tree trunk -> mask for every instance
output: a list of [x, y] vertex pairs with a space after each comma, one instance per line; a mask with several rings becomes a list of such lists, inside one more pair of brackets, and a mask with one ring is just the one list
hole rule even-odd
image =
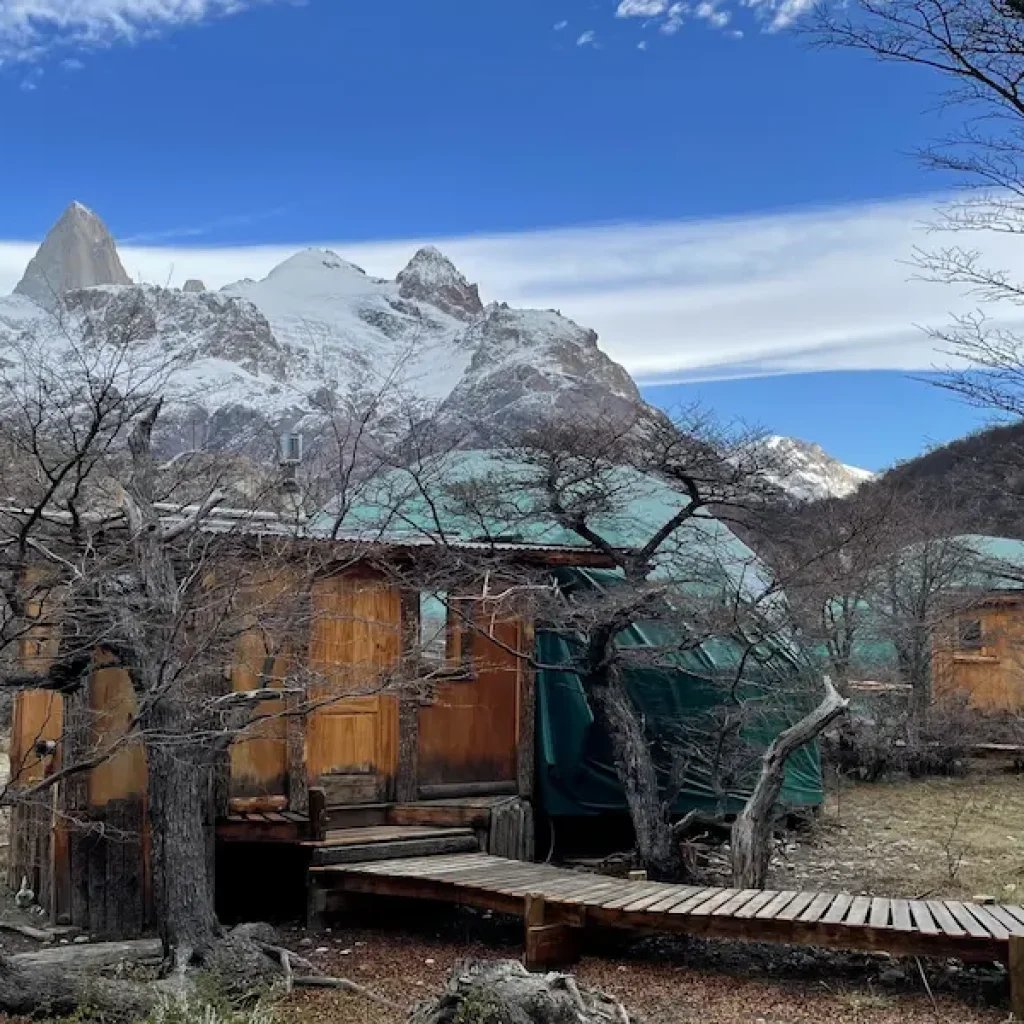
[[193, 748], [198, 741], [190, 735], [189, 719], [174, 694], [157, 697], [143, 715], [142, 725], [148, 737], [147, 752], [149, 775], [149, 814], [151, 827], [153, 887], [156, 915], [168, 967], [180, 973], [192, 962], [202, 962], [209, 954], [220, 932], [212, 904], [203, 816], [206, 799], [206, 768], [201, 752]]
[[769, 869], [774, 811], [784, 782], [786, 762], [791, 754], [813, 739], [835, 719], [846, 711], [849, 701], [840, 695], [829, 678], [825, 677], [826, 694], [820, 705], [798, 722], [778, 735], [764, 755], [760, 774], [749, 799], [735, 821], [732, 830], [732, 864], [733, 886], [738, 889], [757, 889], [765, 886]]
[[635, 707], [623, 686], [617, 668], [609, 667], [607, 682], [591, 689], [596, 717], [610, 738], [618, 775], [623, 787], [635, 834], [638, 856], [645, 867], [656, 877], [671, 878], [678, 876], [681, 865], [677, 843], [674, 839], [668, 812], [661, 799], [658, 779], [649, 741]]

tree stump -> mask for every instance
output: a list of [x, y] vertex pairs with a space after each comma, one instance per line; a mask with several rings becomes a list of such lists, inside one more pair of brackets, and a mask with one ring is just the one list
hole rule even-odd
[[630, 1024], [633, 1019], [619, 1002], [606, 994], [579, 986], [571, 975], [555, 973], [532, 974], [516, 960], [486, 962], [468, 961], [456, 965], [449, 978], [445, 992], [436, 1000], [418, 1005], [410, 1019], [410, 1024]]

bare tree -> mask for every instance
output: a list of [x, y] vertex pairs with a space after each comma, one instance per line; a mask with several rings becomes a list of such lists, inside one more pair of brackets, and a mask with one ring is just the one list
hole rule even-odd
[[[961, 122], [948, 136], [928, 146], [919, 154], [924, 167], [952, 175], [962, 191], [960, 196], [941, 207], [933, 229], [954, 234], [989, 233], [1002, 237], [1024, 233], [1024, 8], [1014, 0], [858, 0], [852, 5], [821, 2], [807, 29], [817, 45], [862, 50], [881, 59], [917, 66], [942, 76], [945, 107], [961, 115]], [[1024, 412], [1024, 350], [1018, 328], [1024, 285], [1011, 269], [994, 265], [973, 244], [951, 244], [916, 250], [912, 257], [923, 279], [959, 286], [987, 305], [1002, 304], [1007, 312], [976, 311], [956, 317], [949, 325], [929, 331], [954, 362], [940, 383], [975, 405], [1018, 419]]]
[[[480, 578], [480, 568], [468, 572], [474, 558], [485, 558], [502, 589], [531, 604], [531, 618], [563, 639], [568, 663], [545, 666], [532, 649], [517, 652], [536, 667], [573, 671], [582, 682], [595, 722], [609, 741], [635, 832], [638, 856], [652, 873], [671, 878], [681, 872], [678, 837], [691, 821], [673, 822], [673, 805], [690, 772], [711, 779], [722, 809], [756, 777], [756, 759], [744, 737], [754, 721], [806, 705], [811, 686], [792, 643], [792, 622], [777, 580], [722, 524], [728, 520], [750, 527], [775, 492], [768, 480], [767, 451], [756, 432], [724, 430], [699, 409], [673, 420], [640, 412], [626, 418], [619, 409], [614, 417], [580, 417], [573, 425], [550, 423], [542, 430], [504, 437], [488, 455], [434, 456], [429, 445], [407, 447], [398, 477], [406, 482], [407, 503], [390, 495], [384, 505], [439, 550], [458, 553], [440, 569]], [[706, 687], [717, 694], [708, 710], [666, 727], [649, 721], [630, 691], [630, 674], [637, 670], [672, 672], [685, 663], [705, 677]], [[506, 558], [510, 540], [518, 546], [564, 544], [586, 554], [603, 572], [564, 576], [552, 588], [550, 569], [529, 569]], [[711, 649], [716, 638], [737, 655], [719, 664], [697, 652]], [[652, 638], [646, 643], [623, 642], [637, 627]], [[438, 592], [458, 592], [455, 581], [437, 584]]]

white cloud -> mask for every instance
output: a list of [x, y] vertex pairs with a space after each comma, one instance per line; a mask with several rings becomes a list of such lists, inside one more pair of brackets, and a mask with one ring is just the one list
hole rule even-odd
[[688, 6], [682, 2], [673, 3], [666, 13], [665, 19], [661, 25], [660, 30], [663, 34], [670, 35], [676, 34], [683, 27], [684, 16], [689, 10]]
[[[505, 235], [351, 244], [326, 239], [312, 243], [333, 249], [375, 275], [393, 277], [420, 244], [437, 243], [481, 289], [486, 300], [504, 300], [514, 305], [554, 308], [599, 332], [604, 350], [646, 382], [800, 371], [879, 368], [921, 370], [945, 361], [919, 327], [946, 323], [950, 311], [974, 308], [973, 300], [960, 298], [955, 289], [913, 280], [913, 270], [904, 263], [915, 245], [942, 244], [921, 227], [933, 216], [936, 198], [921, 198], [725, 219], [592, 227]], [[302, 245], [236, 248], [121, 246], [126, 270], [138, 280], [178, 284], [193, 276], [216, 288], [243, 277], [260, 278]], [[1013, 236], [980, 236], [968, 243], [982, 248], [991, 263], [1024, 280], [1024, 250]], [[0, 242], [0, 295], [13, 288], [35, 247], [28, 242]]]
[[730, 11], [721, 10], [719, 6], [719, 0], [702, 0], [695, 9], [695, 17], [706, 21], [714, 28], [725, 28], [731, 19]]
[[553, 26], [555, 32], [562, 31], [567, 28], [569, 24], [568, 20], [562, 20], [558, 22]]
[[648, 44], [646, 40], [642, 40], [637, 43], [637, 49], [645, 52], [648, 48]]
[[596, 37], [596, 32], [593, 30], [586, 30], [577, 39], [576, 44], [578, 47], [597, 46]]
[[195, 25], [214, 18], [237, 14], [260, 3], [275, 2], [275, 0], [0, 0], [0, 61], [35, 61], [56, 50], [71, 48], [94, 49], [121, 43], [131, 44], [148, 37], [186, 25]]
[[616, 16], [620, 18], [641, 17], [655, 17], [664, 13], [669, 5], [668, 0], [621, 0], [616, 11]]

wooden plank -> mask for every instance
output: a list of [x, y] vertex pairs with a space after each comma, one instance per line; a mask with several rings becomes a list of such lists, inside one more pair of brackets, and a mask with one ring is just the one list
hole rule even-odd
[[914, 927], [911, 916], [909, 902], [904, 899], [893, 899], [891, 903], [892, 917], [892, 924], [893, 928], [899, 931], [912, 931]]
[[834, 901], [836, 894], [827, 892], [817, 894], [808, 907], [800, 914], [798, 921], [811, 923], [817, 922]]
[[657, 883], [624, 882], [623, 895], [615, 899], [604, 902], [600, 905], [605, 909], [616, 910], [633, 901], [643, 894], [662, 891], [662, 887]]
[[755, 919], [762, 920], [772, 919], [790, 903], [798, 894], [794, 891], [782, 891], [770, 901], [757, 911], [754, 915]]
[[709, 887], [700, 890], [692, 896], [672, 908], [669, 913], [673, 915], [688, 914], [694, 909], [708, 900], [713, 898], [722, 891], [721, 887]]
[[371, 843], [360, 845], [320, 845], [313, 849], [313, 861], [316, 865], [349, 863], [379, 859], [389, 859], [400, 853], [404, 853], [410, 856], [421, 856], [435, 853], [470, 852], [478, 848], [476, 838], [473, 834], [466, 836], [450, 836], [422, 839], [410, 839], [385, 843]]
[[775, 890], [764, 890], [736, 912], [734, 916], [739, 919], [746, 919], [754, 917], [759, 910], [778, 896], [779, 892]]
[[795, 921], [799, 916], [813, 901], [817, 894], [813, 892], [801, 892], [777, 914], [775, 920], [782, 921]]
[[889, 898], [879, 898], [877, 897], [872, 899], [869, 920], [870, 927], [881, 928], [885, 928], [889, 927], [891, 902]]
[[688, 899], [700, 891], [701, 887], [689, 886], [677, 886], [671, 894], [661, 897], [657, 902], [647, 908], [647, 913], [663, 913], [668, 912], [671, 908]]
[[916, 929], [924, 935], [934, 935], [941, 934], [941, 930], [935, 922], [926, 903], [918, 900], [910, 900], [909, 905], [910, 912]]
[[999, 919], [992, 914], [987, 907], [972, 903], [964, 903], [964, 909], [972, 915], [978, 922], [991, 936], [999, 940], [1005, 940], [1009, 938], [1010, 932]]
[[821, 919], [822, 923], [829, 924], [837, 924], [842, 922], [845, 918], [854, 898], [851, 893], [842, 892], [837, 895], [828, 909]]
[[603, 883], [592, 886], [579, 897], [552, 897], [553, 902], [572, 905], [579, 903], [590, 905], [599, 903], [603, 898], [618, 893], [621, 888], [620, 880], [610, 880]]
[[999, 920], [1007, 930], [1009, 935], [1024, 935], [1024, 923], [1016, 919], [1011, 914], [1007, 913], [1005, 907], [998, 905], [986, 906], [986, 910]]
[[946, 900], [945, 904], [949, 911], [964, 929], [974, 938], [986, 938], [989, 934], [987, 930], [967, 909], [960, 901]]
[[1001, 904], [1000, 907], [1005, 913], [1009, 914], [1022, 923], [1024, 923], [1024, 908], [1018, 905], [1006, 904]]
[[653, 889], [642, 896], [621, 908], [626, 913], [631, 913], [646, 910], [654, 904], [673, 894], [676, 890], [676, 886], [664, 885], [659, 888]]
[[726, 916], [731, 917], [747, 903], [760, 894], [763, 890], [753, 889], [746, 889], [739, 891], [729, 900], [712, 911], [712, 915], [718, 917]]
[[944, 935], [954, 937], [963, 937], [966, 933], [942, 901], [928, 900], [926, 904], [936, 923]]
[[846, 917], [845, 923], [852, 926], [859, 926], [864, 925], [867, 920], [871, 907], [871, 897], [858, 896], [853, 899]]
[[717, 909], [723, 906], [740, 894], [742, 890], [725, 888], [709, 900], [703, 902], [689, 913], [693, 916], [707, 916]]

